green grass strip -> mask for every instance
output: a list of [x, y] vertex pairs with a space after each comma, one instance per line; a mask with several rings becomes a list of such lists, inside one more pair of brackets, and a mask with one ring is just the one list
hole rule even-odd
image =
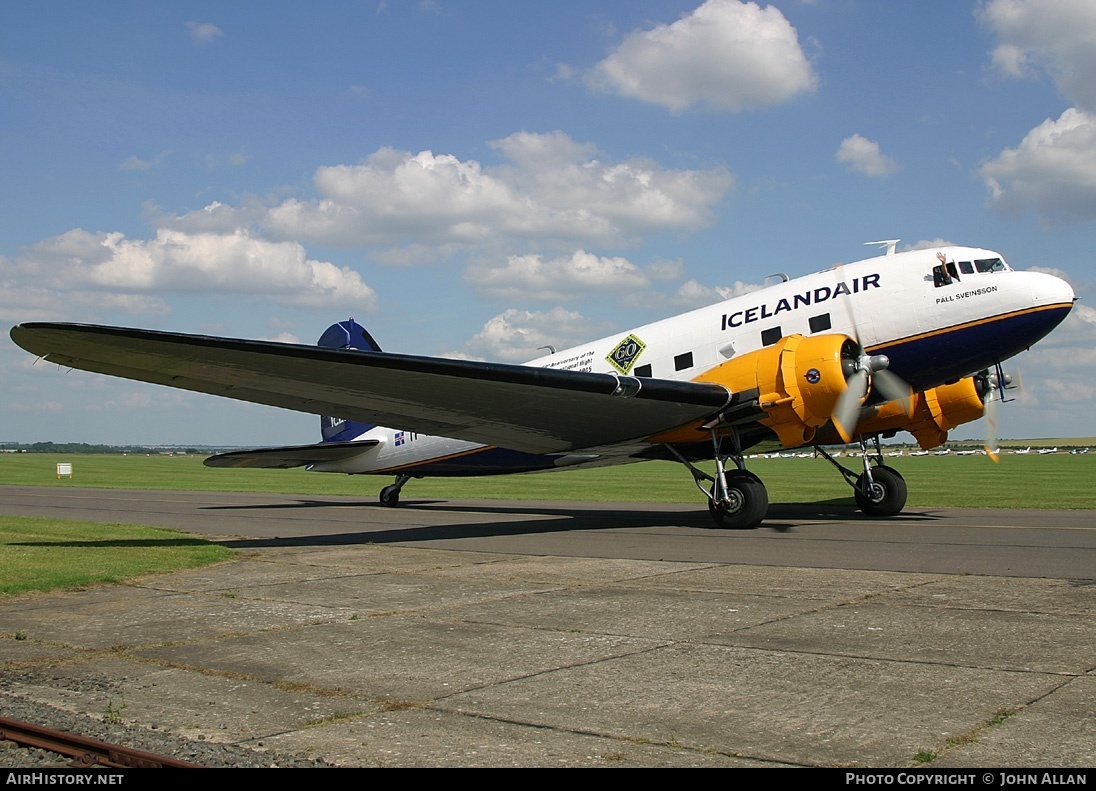
[[[392, 481], [392, 476], [356, 476], [309, 472], [302, 469], [278, 470], [213, 469], [202, 466], [202, 456], [0, 454], [0, 484], [68, 487], [257, 492], [303, 495], [347, 495], [375, 501], [380, 488]], [[906, 456], [885, 459], [908, 481], [909, 506], [1054, 509], [1096, 509], [1096, 453], [1037, 455], [1003, 455], [997, 465], [984, 456]], [[685, 468], [673, 462], [646, 462], [613, 467], [563, 470], [540, 474], [413, 480], [403, 490], [404, 499], [457, 498], [692, 503], [703, 509], [702, 497]], [[852, 502], [852, 490], [833, 467], [821, 459], [797, 458], [771, 459], [749, 459], [746, 466], [766, 483], [772, 503]], [[58, 461], [73, 464], [72, 478], [57, 478], [55, 470]], [[841, 458], [848, 469], [862, 471], [862, 460]], [[711, 463], [700, 466], [711, 471]]]
[[0, 516], [0, 596], [119, 583], [144, 575], [197, 567], [230, 559], [234, 553], [228, 548], [172, 530], [146, 526], [11, 516]]

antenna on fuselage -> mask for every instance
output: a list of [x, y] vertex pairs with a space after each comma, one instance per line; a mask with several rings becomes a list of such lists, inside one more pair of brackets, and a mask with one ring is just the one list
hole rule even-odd
[[898, 239], [891, 240], [885, 240], [866, 242], [865, 245], [875, 245], [881, 247], [885, 247], [886, 249], [885, 255], [891, 255], [895, 254], [896, 246], [900, 240]]

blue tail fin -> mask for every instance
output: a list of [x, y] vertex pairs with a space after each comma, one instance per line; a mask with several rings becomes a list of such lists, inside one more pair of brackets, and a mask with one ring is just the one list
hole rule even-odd
[[[333, 324], [323, 333], [317, 343], [318, 346], [337, 349], [361, 350], [380, 352], [380, 348], [368, 331], [352, 319]], [[321, 433], [324, 442], [334, 442], [349, 441], [375, 426], [323, 415], [321, 419]]]

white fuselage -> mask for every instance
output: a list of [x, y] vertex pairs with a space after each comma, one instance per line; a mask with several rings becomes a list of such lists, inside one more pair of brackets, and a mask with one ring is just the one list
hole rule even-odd
[[[891, 370], [918, 391], [966, 376], [1007, 359], [1033, 344], [1060, 322], [1073, 303], [1074, 293], [1064, 280], [1044, 273], [1011, 271], [998, 253], [980, 248], [942, 247], [876, 257], [775, 284], [716, 304], [619, 333], [530, 361], [528, 366], [688, 381], [735, 357], [762, 348], [787, 335], [841, 334], [856, 338], [868, 353], [888, 355]], [[537, 468], [530, 454], [518, 454], [463, 441], [374, 427], [358, 438], [380, 441], [357, 457], [335, 463], [316, 465], [311, 469], [345, 473], [478, 474]], [[592, 462], [592, 455], [574, 454], [547, 458], [539, 468]]]

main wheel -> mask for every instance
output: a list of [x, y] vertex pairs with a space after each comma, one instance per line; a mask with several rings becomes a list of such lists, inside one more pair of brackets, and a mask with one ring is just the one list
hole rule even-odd
[[762, 481], [754, 474], [744, 470], [737, 470], [726, 473], [727, 497], [724, 502], [718, 503], [712, 498], [708, 499], [709, 512], [717, 527], [732, 529], [752, 529], [757, 527], [766, 515], [768, 506], [767, 490]]
[[877, 466], [871, 471], [872, 482], [870, 488], [866, 487], [865, 475], [861, 475], [857, 480], [854, 491], [854, 495], [858, 508], [865, 514], [870, 516], [887, 517], [896, 515], [902, 511], [907, 499], [907, 485], [903, 478], [895, 469], [884, 466]]

